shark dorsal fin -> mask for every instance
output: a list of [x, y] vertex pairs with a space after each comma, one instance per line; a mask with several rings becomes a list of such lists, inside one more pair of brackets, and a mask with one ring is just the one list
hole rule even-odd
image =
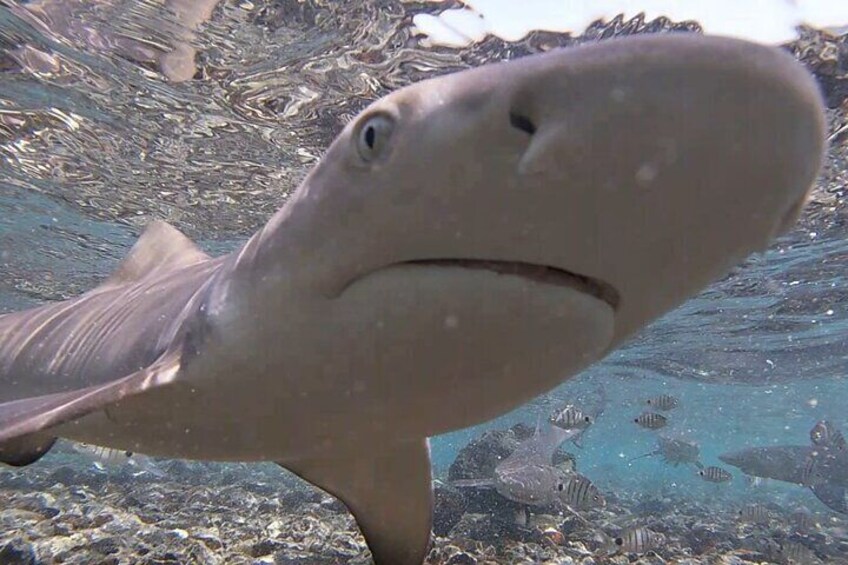
[[162, 272], [186, 266], [209, 259], [208, 255], [203, 252], [189, 239], [178, 230], [165, 221], [157, 220], [147, 226], [139, 239], [119, 266], [105, 282], [102, 286], [113, 286], [138, 281], [154, 275], [161, 275]]

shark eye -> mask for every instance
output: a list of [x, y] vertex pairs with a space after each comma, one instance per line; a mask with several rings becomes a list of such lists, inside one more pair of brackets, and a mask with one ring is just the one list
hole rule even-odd
[[623, 538], [619, 537], [614, 540], [614, 541], [616, 545], [621, 546], [623, 545]]
[[390, 138], [394, 128], [394, 120], [389, 116], [385, 114], [376, 114], [364, 120], [358, 130], [356, 142], [358, 152], [363, 161], [369, 163], [376, 160], [381, 157], [386, 150]]

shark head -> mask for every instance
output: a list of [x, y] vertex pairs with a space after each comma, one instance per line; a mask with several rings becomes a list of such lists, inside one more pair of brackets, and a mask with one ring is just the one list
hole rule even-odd
[[[230, 310], [219, 315], [225, 333], [244, 336], [244, 349], [298, 375], [312, 374], [310, 395], [335, 394], [340, 382], [349, 389], [349, 404], [391, 424], [398, 434], [421, 437], [484, 421], [517, 406], [595, 362], [640, 329], [720, 277], [753, 252], [761, 251], [793, 224], [821, 165], [824, 125], [820, 95], [811, 77], [787, 53], [731, 39], [685, 36], [633, 38], [548, 53], [419, 82], [380, 99], [351, 120], [295, 194], [235, 259], [233, 279], [250, 287]], [[275, 341], [256, 339], [272, 328]], [[339, 407], [340, 420], [349, 422], [350, 413]]]

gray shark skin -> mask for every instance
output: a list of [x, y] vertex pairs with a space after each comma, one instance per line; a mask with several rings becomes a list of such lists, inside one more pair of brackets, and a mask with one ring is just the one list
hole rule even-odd
[[[548, 423], [544, 428], [536, 430], [534, 436], [524, 441], [505, 459], [495, 467], [492, 483], [499, 494], [513, 501], [533, 506], [545, 506], [559, 502], [568, 503], [567, 498], [571, 492], [565, 488], [569, 481], [579, 478], [591, 485], [586, 478], [573, 471], [565, 471], [553, 465], [553, 456], [561, 444], [578, 436], [589, 426], [567, 429]], [[604, 500], [600, 493], [594, 492], [595, 503], [590, 496], [578, 501], [577, 508], [585, 509], [604, 504]]]
[[231, 255], [210, 259], [169, 225], [152, 223], [115, 274], [102, 285], [74, 299], [0, 317], [0, 460], [21, 465], [39, 458], [57, 436], [157, 456], [246, 461], [274, 460], [343, 500], [352, 511], [378, 564], [421, 563], [429, 545], [432, 502], [427, 437], [492, 419], [550, 389], [600, 359], [654, 319], [686, 300], [793, 226], [823, 160], [825, 122], [820, 94], [812, 78], [791, 56], [778, 50], [726, 38], [667, 35], [629, 38], [541, 54], [420, 82], [377, 100], [346, 126], [298, 189], [262, 229]]
[[495, 470], [521, 466], [527, 464], [536, 464], [553, 465], [553, 457], [561, 444], [574, 438], [585, 432], [588, 426], [577, 428], [566, 429], [547, 422], [544, 426], [538, 426], [533, 436], [521, 442], [511, 454], [497, 465]]
[[554, 466], [553, 458], [560, 445], [579, 436], [589, 427], [590, 423], [581, 421], [578, 425], [568, 428], [553, 424], [549, 421], [543, 425], [539, 422], [533, 435], [520, 443], [511, 454], [497, 464], [491, 477], [476, 479], [464, 479], [451, 481], [452, 486], [462, 488], [493, 488], [502, 496], [514, 502], [532, 506], [548, 506], [562, 498], [559, 487], [566, 484], [570, 477], [577, 474]]
[[739, 469], [747, 475], [778, 480], [809, 487], [819, 500], [836, 512], [848, 514], [848, 499], [845, 494], [848, 483], [848, 457], [841, 434], [825, 421], [813, 428], [813, 431], [823, 425], [834, 432], [835, 441], [831, 443], [820, 442], [811, 432], [812, 441], [810, 446], [795, 445], [748, 448], [719, 455], [720, 460]]
[[720, 460], [739, 469], [744, 473], [748, 475], [804, 485], [804, 463], [813, 451], [813, 447], [796, 445], [757, 447], [744, 449], [719, 455]]
[[[492, 477], [479, 479], [466, 479], [451, 481], [452, 486], [462, 488], [493, 488], [506, 499], [528, 506], [548, 506], [558, 504], [573, 505], [580, 510], [605, 505], [605, 500], [588, 479], [573, 471], [569, 471], [553, 466], [553, 456], [561, 444], [576, 437], [586, 430], [588, 426], [584, 426], [567, 429], [547, 423], [544, 428], [537, 427], [535, 434], [519, 444], [513, 452], [496, 466]], [[568, 487], [570, 481], [583, 480], [593, 491], [573, 499], [574, 491]]]

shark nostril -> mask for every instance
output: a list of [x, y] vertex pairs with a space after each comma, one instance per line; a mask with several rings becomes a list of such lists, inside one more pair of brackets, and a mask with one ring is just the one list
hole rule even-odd
[[509, 117], [510, 125], [532, 136], [536, 131], [536, 125], [527, 117], [514, 112], [510, 112]]

